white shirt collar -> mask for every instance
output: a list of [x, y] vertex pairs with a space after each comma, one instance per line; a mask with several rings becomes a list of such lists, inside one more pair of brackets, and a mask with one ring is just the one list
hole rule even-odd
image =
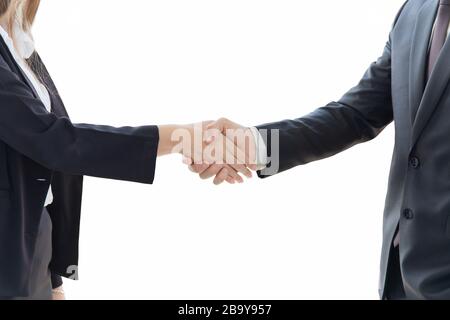
[[24, 31], [20, 26], [18, 22], [15, 22], [13, 27], [16, 40], [16, 44], [17, 48], [15, 47], [12, 39], [6, 30], [0, 25], [0, 34], [4, 40], [11, 52], [17, 52], [20, 57], [24, 59], [29, 59], [35, 50], [34, 41], [30, 34]]
[[17, 45], [19, 53], [22, 58], [26, 59], [30, 58], [33, 53], [35, 50], [34, 40], [29, 32], [25, 32], [21, 26], [16, 22], [14, 25], [14, 34], [16, 38], [17, 42]]
[[0, 34], [10, 50], [11, 50], [11, 46], [13, 46], [13, 44], [12, 40], [9, 35], [7, 31], [0, 25]]

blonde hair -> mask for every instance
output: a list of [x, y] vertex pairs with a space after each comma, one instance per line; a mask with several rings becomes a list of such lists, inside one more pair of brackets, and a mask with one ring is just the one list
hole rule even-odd
[[22, 29], [27, 32], [30, 32], [38, 10], [40, 4], [40, 0], [0, 0], [0, 16], [7, 15], [8, 25], [9, 29], [11, 29], [7, 31], [12, 33], [13, 29], [12, 28], [14, 20], [17, 20]]
[[[0, 0], [0, 17], [6, 16], [7, 26], [8, 30], [7, 31], [15, 43], [14, 27], [15, 23], [18, 23], [20, 27], [32, 37], [31, 33], [31, 29], [37, 13], [40, 4], [40, 0]], [[26, 60], [26, 62], [39, 80], [47, 87], [47, 85], [43, 77], [44, 73], [44, 68], [40, 60], [36, 54], [34, 54]]]

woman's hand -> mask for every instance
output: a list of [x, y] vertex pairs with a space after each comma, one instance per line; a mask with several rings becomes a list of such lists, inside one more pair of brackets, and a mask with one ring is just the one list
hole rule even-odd
[[63, 286], [60, 287], [52, 290], [52, 300], [66, 300], [65, 293], [63, 287]]
[[191, 170], [202, 168], [201, 179], [207, 179], [216, 175], [215, 184], [220, 184], [226, 181], [231, 184], [244, 182], [239, 173], [250, 178], [252, 175], [249, 169], [244, 165], [242, 161], [238, 161], [237, 156], [227, 148], [226, 138], [219, 132], [212, 136], [211, 135], [212, 126], [218, 122], [206, 121], [205, 122], [187, 125], [167, 125], [159, 127], [159, 138], [158, 156], [162, 156], [177, 153], [182, 154], [184, 163], [190, 165]]
[[159, 137], [158, 156], [162, 156], [177, 153], [181, 154], [192, 159], [198, 158], [203, 159], [203, 151], [206, 145], [204, 142], [204, 132], [209, 125], [213, 123], [212, 121], [206, 121], [200, 123], [184, 125], [167, 125], [159, 126]]

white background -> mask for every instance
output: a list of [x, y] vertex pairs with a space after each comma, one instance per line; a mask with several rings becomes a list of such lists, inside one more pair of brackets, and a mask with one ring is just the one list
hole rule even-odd
[[[85, 181], [81, 237], [80, 282], [66, 281], [67, 297], [74, 299], [377, 299], [383, 208], [393, 142], [392, 125], [375, 141], [352, 149], [331, 159], [312, 164], [263, 181], [254, 179], [243, 185], [214, 187], [211, 182], [201, 181], [181, 164], [181, 158], [174, 156], [158, 160], [155, 184], [151, 186], [89, 178]], [[268, 0], [168, 0], [160, 1], [138, 0], [44, 0], [34, 30], [38, 49], [59, 88], [74, 122], [116, 125], [129, 125], [183, 123], [227, 117], [248, 126], [301, 116], [340, 97], [358, 82], [367, 67], [381, 54], [394, 18], [404, 0], [324, 0], [318, 1]]]

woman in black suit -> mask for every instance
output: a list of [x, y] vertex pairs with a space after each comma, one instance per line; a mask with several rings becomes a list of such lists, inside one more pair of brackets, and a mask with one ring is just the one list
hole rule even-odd
[[[172, 153], [177, 142], [170, 138], [177, 129], [193, 136], [195, 125], [173, 126], [114, 127], [85, 124], [74, 124], [70, 121], [63, 103], [53, 82], [39, 56], [34, 50], [30, 29], [39, 6], [39, 0], [0, 0], [0, 223], [0, 297], [7, 299], [52, 299], [52, 288], [60, 287], [62, 283], [60, 276], [77, 279], [78, 245], [83, 175], [151, 184], [154, 178], [156, 156]], [[218, 182], [226, 180], [231, 183], [241, 179], [237, 171], [250, 176], [249, 170], [242, 166], [224, 167]], [[185, 146], [177, 151], [188, 157], [193, 157], [194, 148]]]

